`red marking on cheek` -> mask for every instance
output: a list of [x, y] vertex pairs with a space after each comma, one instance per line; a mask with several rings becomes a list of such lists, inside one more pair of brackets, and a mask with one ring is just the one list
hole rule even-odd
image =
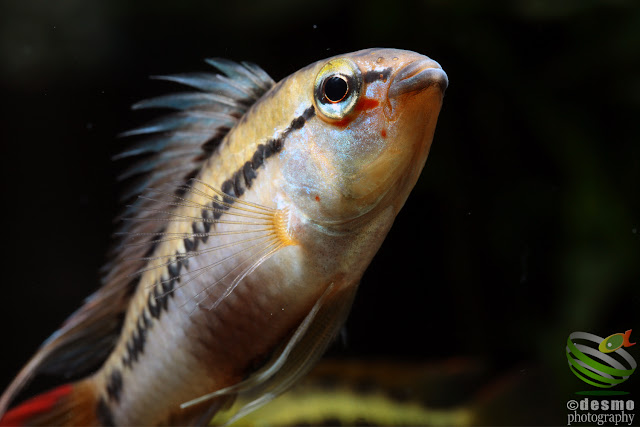
[[384, 138], [386, 138], [387, 134], [386, 129], [382, 129], [381, 132], [381, 136]]
[[352, 121], [353, 117], [348, 117], [336, 122], [331, 123], [334, 125], [338, 127], [344, 128], [345, 127]]
[[[364, 97], [355, 105], [354, 112], [366, 111], [372, 109], [376, 107], [380, 104], [378, 100], [373, 98]], [[352, 113], [343, 119], [335, 122], [330, 122], [332, 125], [343, 128], [350, 124], [352, 120], [357, 116]]]
[[356, 110], [359, 111], [364, 111], [372, 109], [378, 106], [380, 102], [376, 99], [372, 98], [363, 97], [358, 103], [356, 106]]
[[315, 200], [319, 202], [320, 200], [320, 198], [317, 194], [315, 197]]

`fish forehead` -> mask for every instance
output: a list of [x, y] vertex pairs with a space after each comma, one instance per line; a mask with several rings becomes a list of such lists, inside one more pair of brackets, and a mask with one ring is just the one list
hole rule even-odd
[[346, 58], [350, 59], [360, 68], [361, 72], [376, 70], [383, 68], [391, 68], [394, 73], [409, 63], [421, 60], [428, 60], [432, 61], [434, 67], [441, 68], [437, 62], [426, 56], [416, 52], [407, 50], [388, 48], [371, 48], [340, 55], [338, 55], [323, 61], [318, 62], [325, 63], [338, 58]]

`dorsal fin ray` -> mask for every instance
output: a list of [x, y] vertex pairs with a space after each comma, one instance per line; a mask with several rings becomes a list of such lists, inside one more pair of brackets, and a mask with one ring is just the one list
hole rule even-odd
[[[142, 175], [137, 185], [127, 192], [125, 198], [129, 199], [150, 184], [156, 187], [172, 185], [175, 190], [190, 177], [196, 174], [226, 134], [256, 101], [275, 84], [274, 80], [256, 65], [212, 58], [206, 62], [220, 70], [224, 75], [212, 73], [195, 73], [155, 77], [195, 88], [200, 91], [172, 94], [139, 102], [132, 108], [169, 108], [178, 111], [124, 135], [142, 135], [146, 137], [143, 141], [115, 158], [124, 158], [148, 154], [148, 166], [143, 161], [132, 165], [133, 170], [125, 171], [124, 176]], [[86, 299], [84, 305], [71, 315], [63, 324], [39, 349], [0, 397], [0, 418], [15, 397], [27, 384], [33, 376], [43, 372], [61, 374], [67, 377], [77, 377], [88, 374], [102, 365], [116, 343], [129, 302], [136, 289], [139, 278], [134, 274], [144, 266], [143, 257], [151, 245], [125, 246], [121, 236], [116, 241], [102, 270], [102, 287]], [[159, 233], [165, 225], [159, 221], [122, 222], [116, 234], [135, 233]], [[171, 208], [166, 203], [145, 199], [137, 199], [124, 213], [140, 212], [139, 216], [144, 217], [150, 208], [164, 210]]]
[[236, 109], [237, 105], [233, 99], [213, 93], [205, 92], [184, 92], [156, 97], [140, 101], [132, 106], [133, 110], [148, 108], [169, 108], [179, 110], [187, 110], [195, 108], [224, 112]]
[[228, 114], [213, 112], [192, 110], [190, 111], [174, 113], [153, 121], [143, 126], [123, 133], [122, 136], [129, 136], [149, 134], [154, 134], [164, 132], [171, 132], [179, 130], [185, 130], [201, 132], [207, 130], [216, 129], [220, 127], [230, 127], [234, 125], [238, 118]]

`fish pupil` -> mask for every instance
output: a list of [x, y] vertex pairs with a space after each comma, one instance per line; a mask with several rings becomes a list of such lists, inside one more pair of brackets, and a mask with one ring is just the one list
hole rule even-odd
[[332, 103], [336, 103], [342, 101], [346, 96], [348, 92], [349, 87], [347, 82], [345, 78], [341, 76], [332, 76], [326, 80], [324, 87], [324, 93], [326, 100]]

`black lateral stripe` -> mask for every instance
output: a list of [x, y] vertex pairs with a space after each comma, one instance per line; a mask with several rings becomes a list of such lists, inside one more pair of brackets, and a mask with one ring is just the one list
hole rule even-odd
[[306, 112], [300, 116], [296, 118], [291, 122], [290, 127], [291, 130], [298, 130], [302, 128], [306, 122], [307, 119], [305, 115]]
[[196, 244], [194, 240], [192, 240], [189, 238], [185, 238], [184, 241], [184, 245], [187, 252], [191, 252], [192, 251], [196, 248]]
[[126, 352], [122, 359], [123, 364], [131, 369], [133, 362], [137, 360], [137, 355], [138, 354], [134, 353], [132, 340], [130, 339], [126, 344]]
[[175, 287], [176, 278], [170, 278], [169, 280], [165, 281], [162, 282], [163, 293], [164, 292], [168, 294], [168, 295], [172, 297], [173, 295], [173, 291]]
[[161, 309], [160, 306], [159, 302], [155, 299], [154, 292], [149, 292], [148, 298], [147, 305], [149, 312], [153, 318], [159, 318]]
[[203, 222], [193, 222], [192, 225], [192, 232], [195, 234], [199, 234], [199, 236], [193, 236], [193, 237], [196, 242], [200, 240], [201, 240], [206, 243], [207, 237], [202, 235], [208, 231], [205, 231], [205, 227], [206, 221], [201, 221]]
[[189, 258], [187, 257], [183, 257], [181, 258], [180, 259], [181, 264], [182, 263], [185, 268], [188, 268], [189, 262]]
[[[234, 185], [233, 178], [230, 178], [223, 182], [221, 189], [222, 192], [230, 196], [234, 197], [236, 196], [234, 188]], [[223, 197], [223, 202], [227, 204], [231, 204], [233, 203], [233, 199], [227, 197]], [[224, 210], [228, 210], [229, 208], [228, 206], [224, 205], [218, 205]]]
[[234, 186], [234, 190], [237, 196], [238, 197], [242, 196], [243, 193], [244, 195], [245, 189], [243, 185], [243, 178], [244, 172], [243, 168], [235, 172], [233, 178]]
[[285, 129], [281, 138], [284, 140], [292, 131], [302, 129], [308, 120], [315, 116], [315, 109], [312, 105], [303, 112], [303, 114], [293, 119], [291, 123], [287, 129]]
[[[211, 203], [214, 209], [213, 216], [214, 221], [219, 219], [222, 215], [223, 209], [222, 211], [222, 206], [215, 201]], [[216, 196], [215, 195], [214, 200], [218, 200], [220, 199]]]
[[[311, 105], [303, 114], [295, 118], [279, 137], [270, 140], [265, 144], [259, 144], [251, 159], [236, 171], [221, 186], [222, 192], [233, 197], [240, 197], [257, 177], [256, 169], [260, 168], [266, 159], [283, 150], [286, 137], [292, 132], [303, 128], [306, 122], [315, 115], [315, 108]], [[173, 296], [173, 292], [183, 266], [188, 268], [188, 258], [179, 257], [172, 263], [167, 265], [169, 279], [163, 279], [154, 285], [153, 290], [148, 294], [147, 307], [150, 317], [159, 319], [163, 311], [168, 310], [168, 299]], [[144, 309], [138, 320], [137, 325], [126, 344], [126, 351], [122, 359], [124, 365], [131, 368], [143, 352], [147, 336], [147, 330], [153, 325]], [[219, 203], [219, 198], [215, 196], [212, 205], [215, 210], [213, 212], [207, 209], [201, 211], [204, 222], [192, 223], [192, 230], [196, 233], [202, 232], [197, 224], [203, 224], [203, 229], [208, 233], [212, 224], [205, 221], [211, 217], [217, 220], [230, 207]], [[184, 245], [187, 252], [196, 251], [200, 238], [183, 238]], [[120, 378], [120, 386], [116, 379], [107, 390], [110, 397], [119, 394], [121, 386], [121, 376]], [[229, 197], [223, 197], [223, 202], [230, 205], [235, 201]], [[118, 396], [112, 398], [117, 400]]]
[[[143, 353], [147, 339], [148, 330], [150, 329], [153, 323], [144, 310], [139, 316], [136, 325], [136, 329], [133, 331], [126, 344], [126, 352], [121, 358], [123, 365], [131, 369], [134, 361], [135, 362], [139, 359], [139, 355]], [[162, 304], [154, 300], [155, 291], [156, 286], [154, 292], [150, 292], [147, 307], [150, 313], [153, 317], [158, 318], [163, 307]], [[169, 282], [173, 287], [174, 279]]]
[[270, 157], [277, 152], [276, 147], [276, 141], [278, 140], [270, 139], [264, 146], [263, 155], [265, 160]]
[[263, 163], [265, 158], [264, 153], [265, 146], [263, 144], [259, 144], [256, 149], [252, 157], [252, 164], [254, 171], [261, 167]]
[[181, 271], [182, 264], [178, 258], [176, 261], [172, 263], [167, 266], [169, 274], [172, 277], [177, 277], [180, 273], [180, 269]]
[[143, 315], [138, 318], [136, 333], [137, 332], [140, 353], [144, 351], [144, 346], [146, 342], [147, 331], [146, 324], [145, 326]]
[[135, 352], [135, 356], [134, 360], [137, 360], [138, 356], [143, 352], [144, 345], [146, 341], [146, 335], [143, 330], [143, 334], [140, 334], [138, 330], [132, 334], [133, 351]]
[[382, 70], [377, 70], [367, 71], [364, 75], [364, 83], [370, 83], [379, 80], [386, 82], [390, 75], [393, 68], [389, 67]]
[[156, 284], [153, 289], [153, 293], [159, 308], [160, 308], [160, 313], [168, 308], [168, 299], [169, 295], [162, 292], [161, 287]]
[[[211, 210], [207, 209], [203, 209], [201, 213], [201, 215], [203, 219], [203, 221], [197, 224], [201, 224], [204, 229], [204, 232], [207, 233], [210, 231], [211, 223], [210, 221], [213, 217], [213, 213]], [[205, 236], [201, 239], [206, 243], [207, 236]]]
[[252, 163], [251, 161], [247, 161], [244, 166], [243, 169], [243, 173], [245, 181], [246, 188], [250, 188], [252, 181], [258, 176], [253, 168]]
[[[176, 287], [176, 283], [180, 282], [180, 272], [185, 259], [178, 258], [174, 263], [167, 265], [167, 270], [171, 276], [167, 279], [161, 278], [159, 282], [154, 285], [153, 290], [149, 293], [146, 307], [152, 318], [160, 318], [162, 312], [168, 310], [168, 299], [174, 296], [174, 291]], [[129, 368], [132, 368], [134, 362], [138, 361], [140, 355], [144, 352], [148, 331], [153, 324], [152, 320], [147, 313], [146, 310], [142, 310], [138, 318], [135, 329], [126, 343], [126, 350], [121, 360], [123, 364]]]
[[284, 143], [283, 138], [280, 138], [270, 141], [270, 150], [274, 153], [281, 151], [284, 145]]
[[[265, 160], [282, 150], [286, 139], [291, 132], [302, 129], [308, 120], [315, 116], [315, 107], [312, 105], [299, 116], [293, 119], [289, 126], [277, 138], [268, 140], [265, 144], [258, 144], [256, 150], [252, 156], [250, 161], [247, 161], [241, 168], [234, 172], [230, 178], [224, 181], [221, 187], [221, 191], [229, 196], [240, 197], [251, 184], [251, 183], [257, 176], [256, 171], [263, 165]], [[224, 198], [224, 202], [228, 204], [232, 204], [233, 200], [229, 198]], [[222, 213], [214, 214], [214, 219], [219, 219]], [[214, 202], [212, 207], [218, 208], [218, 203]], [[228, 210], [229, 206], [222, 206], [223, 210]], [[240, 179], [244, 176], [244, 180]]]
[[120, 370], [114, 369], [109, 376], [106, 388], [108, 397], [110, 401], [119, 402], [120, 396], [122, 390], [123, 384], [123, 379]]

